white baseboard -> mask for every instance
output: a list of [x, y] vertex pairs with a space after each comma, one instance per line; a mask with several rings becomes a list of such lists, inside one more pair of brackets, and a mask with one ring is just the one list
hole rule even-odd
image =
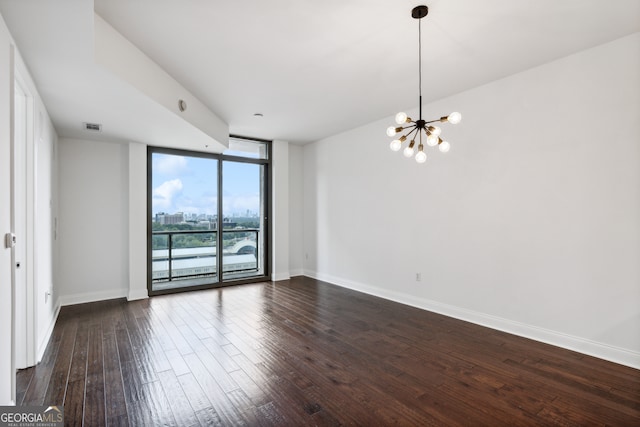
[[0, 406], [16, 406], [14, 400], [10, 400], [9, 402], [1, 403], [0, 402]]
[[127, 297], [128, 301], [138, 300], [142, 299], [146, 299], [149, 298], [147, 289], [136, 289], [134, 290], [130, 290]]
[[115, 289], [102, 291], [64, 295], [60, 296], [58, 301], [60, 306], [64, 306], [78, 304], [93, 302], [112, 299], [127, 297], [128, 289], [124, 288], [119, 289]]
[[51, 336], [59, 314], [61, 306], [60, 303], [60, 298], [58, 298], [54, 312], [49, 322], [49, 324], [45, 333], [38, 344], [36, 355], [36, 364], [40, 363], [49, 342]]
[[271, 275], [271, 279], [272, 281], [276, 281], [289, 280], [291, 276], [290, 276], [289, 272], [286, 272], [282, 273], [274, 273]]
[[403, 293], [392, 291], [313, 271], [305, 270], [304, 275], [339, 286], [418, 308], [444, 315], [494, 329], [531, 339], [585, 354], [634, 368], [640, 369], [640, 353], [551, 330], [506, 319], [418, 297]]

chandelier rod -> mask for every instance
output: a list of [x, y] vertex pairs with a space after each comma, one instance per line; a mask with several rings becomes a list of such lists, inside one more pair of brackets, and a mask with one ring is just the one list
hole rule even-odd
[[419, 120], [422, 120], [422, 75], [421, 66], [422, 62], [421, 57], [421, 18], [418, 19], [419, 25]]

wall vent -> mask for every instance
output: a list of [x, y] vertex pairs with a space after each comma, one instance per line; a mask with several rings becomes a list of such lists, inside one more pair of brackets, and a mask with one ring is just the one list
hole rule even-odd
[[102, 125], [100, 124], [83, 122], [83, 128], [86, 130], [96, 132], [100, 132], [101, 130]]

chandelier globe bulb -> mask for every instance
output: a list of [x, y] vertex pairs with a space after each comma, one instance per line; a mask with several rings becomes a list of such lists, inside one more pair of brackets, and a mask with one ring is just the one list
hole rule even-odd
[[395, 120], [398, 125], [406, 123], [408, 118], [407, 114], [403, 112], [396, 113]]
[[408, 146], [404, 149], [403, 153], [405, 157], [409, 158], [413, 156], [414, 152], [414, 151], [413, 147], [409, 146]]
[[431, 147], [432, 147], [438, 144], [439, 140], [439, 137], [433, 134], [430, 134], [427, 138], [427, 145]]
[[462, 117], [461, 113], [457, 112], [453, 112], [447, 117], [447, 121], [452, 124], [456, 124], [460, 122], [462, 118]]

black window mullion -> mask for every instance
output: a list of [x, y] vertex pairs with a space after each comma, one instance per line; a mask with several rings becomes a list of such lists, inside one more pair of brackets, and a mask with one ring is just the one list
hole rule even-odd
[[217, 231], [217, 245], [216, 252], [217, 272], [218, 282], [221, 283], [223, 282], [223, 230], [223, 197], [222, 193], [223, 189], [223, 172], [224, 162], [221, 157], [218, 160], [218, 178], [217, 182], [218, 186], [217, 191]]

